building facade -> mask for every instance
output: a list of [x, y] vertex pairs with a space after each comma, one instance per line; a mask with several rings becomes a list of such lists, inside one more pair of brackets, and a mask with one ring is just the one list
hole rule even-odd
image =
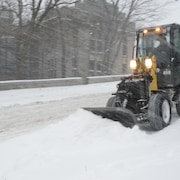
[[[36, 32], [31, 36], [28, 48], [24, 48], [27, 52], [23, 60], [23, 68], [22, 79], [60, 78], [71, 77], [76, 77], [99, 76], [115, 74], [124, 74], [129, 73], [129, 61], [132, 57], [132, 50], [133, 52], [135, 26], [134, 23], [127, 22], [124, 15], [119, 12], [118, 8], [102, 0], [86, 0], [75, 3], [75, 6], [56, 9], [51, 10], [40, 26], [40, 30]], [[18, 79], [17, 75], [19, 71], [18, 66], [18, 61], [16, 53], [16, 49], [20, 46], [17, 42], [17, 36], [9, 36], [3, 39], [3, 35], [1, 35], [0, 44], [1, 59], [1, 64], [0, 71], [1, 75], [0, 80]], [[8, 62], [9, 64], [8, 71], [6, 68]], [[4, 46], [7, 52], [4, 52], [3, 48]]]
[[[117, 8], [108, 3], [104, 4], [104, 1], [86, 0], [76, 3], [75, 7], [65, 7], [60, 9], [60, 13], [57, 17], [57, 12], [49, 15], [50, 23], [52, 23], [51, 18], [54, 22], [50, 25], [54, 27], [54, 29], [58, 29], [55, 36], [56, 46], [52, 51], [57, 51], [49, 54], [50, 57], [57, 55], [54, 59], [56, 59], [54, 63], [54, 73], [55, 77], [66, 77], [79, 76], [83, 77], [92, 76], [98, 76], [114, 74], [124, 74], [130, 72], [129, 67], [129, 61], [132, 57], [133, 46], [134, 44], [135, 31], [135, 27], [134, 23], [126, 22], [126, 27], [127, 28], [123, 29], [124, 18], [123, 14], [119, 13]], [[113, 18], [112, 14], [115, 14]], [[45, 26], [48, 27], [48, 24]], [[116, 14], [114, 13], [116, 10]]]

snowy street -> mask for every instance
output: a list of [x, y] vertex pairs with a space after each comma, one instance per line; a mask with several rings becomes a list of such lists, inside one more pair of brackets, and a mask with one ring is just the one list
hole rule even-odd
[[104, 106], [107, 100], [115, 90], [117, 82], [113, 83], [102, 84], [79, 86], [61, 87], [47, 88], [27, 89], [23, 90], [19, 90], [1, 91], [0, 114], [0, 140], [6, 139], [15, 136], [17, 134], [33, 130], [37, 128], [40, 128], [44, 125], [50, 124], [58, 121], [69, 115], [74, 112], [79, 108], [83, 107], [98, 106]]
[[36, 128], [40, 128], [44, 125], [47, 125], [52, 123], [57, 122], [61, 119], [62, 119], [74, 112], [79, 108], [84, 107], [103, 106], [105, 105], [108, 98], [111, 94], [109, 93], [105, 93], [107, 94], [90, 95], [79, 97], [66, 98], [58, 101], [42, 102], [37, 102], [26, 105], [18, 105], [2, 108], [0, 110], [0, 140], [6, 139], [15, 136], [18, 134], [36, 129]]
[[147, 132], [139, 130], [137, 126], [132, 129], [123, 127], [120, 123], [99, 117], [89, 112], [84, 111], [79, 107], [96, 106], [105, 106], [106, 101], [115, 90], [117, 82], [105, 83], [80, 86], [61, 87], [34, 89], [4, 91], [0, 91], [1, 98], [0, 109], [0, 180], [48, 180], [50, 179], [57, 180], [61, 179], [66, 180], [108, 180], [110, 179], [117, 180], [121, 179], [126, 180], [136, 179], [143, 180], [150, 180], [154, 179], [163, 180], [179, 180], [180, 176], [179, 168], [180, 160], [180, 145], [179, 141], [180, 133], [180, 119], [173, 108], [173, 113], [172, 124], [163, 130], [158, 132]]

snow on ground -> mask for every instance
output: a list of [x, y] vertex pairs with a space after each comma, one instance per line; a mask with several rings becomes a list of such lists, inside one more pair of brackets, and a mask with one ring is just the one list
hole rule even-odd
[[[180, 145], [179, 141], [180, 133], [180, 119], [174, 112], [172, 124], [163, 130], [158, 132], [147, 132], [139, 130], [137, 126], [132, 129], [123, 127], [120, 123], [99, 117], [89, 112], [80, 109], [81, 105], [84, 106], [93, 104], [99, 106], [104, 104], [108, 95], [115, 91], [116, 82], [108, 83], [69, 87], [61, 87], [4, 91], [0, 91], [0, 94], [2, 98], [0, 112], [0, 123], [11, 120], [12, 116], [16, 115], [12, 121], [4, 127], [4, 131], [14, 121], [25, 123], [22, 129], [29, 125], [24, 122], [35, 118], [33, 128], [49, 114], [49, 122], [44, 126], [35, 131], [27, 132], [0, 142], [0, 180], [60, 180], [58, 179], [67, 180], [120, 180], [130, 180], [134, 179], [145, 180], [167, 180], [171, 179], [176, 180], [180, 180], [180, 173], [179, 169], [180, 161]], [[67, 111], [66, 115], [61, 117], [56, 115]], [[63, 105], [67, 100], [68, 106]], [[70, 111], [71, 106], [74, 111]], [[34, 115], [33, 111], [38, 111]], [[45, 116], [43, 117], [43, 109]], [[36, 119], [39, 115], [40, 119]]]
[[[143, 180], [167, 180], [171, 179], [176, 180], [180, 180], [180, 173], [179, 169], [180, 161], [180, 118], [173, 112], [172, 124], [163, 130], [158, 132], [147, 132], [139, 130], [137, 126], [132, 129], [123, 127], [120, 123], [99, 117], [89, 112], [84, 111], [79, 107], [92, 106], [103, 106], [112, 92], [114, 92], [116, 83], [103, 83], [99, 84], [68, 87], [43, 88], [19, 90], [0, 91], [1, 100], [0, 107], [0, 180], [60, 180], [58, 179], [67, 180], [130, 180], [134, 179]], [[164, 8], [156, 24], [180, 23], [179, 12], [180, 1], [174, 1], [174, 3]]]

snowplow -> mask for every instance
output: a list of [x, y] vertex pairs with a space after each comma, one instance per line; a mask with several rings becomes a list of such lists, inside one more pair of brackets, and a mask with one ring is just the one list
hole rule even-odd
[[132, 74], [126, 77], [121, 78], [119, 83], [117, 85], [117, 89], [107, 101], [106, 107], [88, 107], [84, 109], [102, 117], [114, 120], [119, 122], [126, 127], [132, 128], [135, 124], [141, 128], [156, 131], [161, 130], [170, 124], [171, 122], [172, 107], [175, 107], [178, 115], [180, 116], [180, 25], [176, 24], [167, 24], [158, 26], [143, 28], [139, 29], [136, 33], [136, 40], [134, 48], [134, 56], [132, 60], [130, 60], [130, 67], [132, 71]]

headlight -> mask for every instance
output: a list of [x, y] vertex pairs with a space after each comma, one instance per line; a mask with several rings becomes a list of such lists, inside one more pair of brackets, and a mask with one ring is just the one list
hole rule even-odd
[[145, 59], [145, 65], [147, 69], [153, 68], [152, 67], [152, 60], [150, 59]]
[[137, 64], [136, 60], [131, 60], [130, 63], [130, 67], [132, 70], [136, 70], [137, 68]]

